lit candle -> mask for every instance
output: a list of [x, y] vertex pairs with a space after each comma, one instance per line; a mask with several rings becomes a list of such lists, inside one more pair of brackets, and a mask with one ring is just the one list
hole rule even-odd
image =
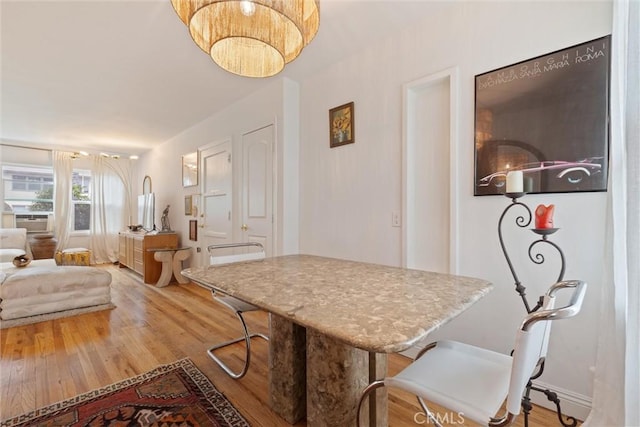
[[535, 213], [535, 225], [537, 229], [548, 229], [553, 228], [553, 221], [554, 205], [545, 206], [541, 204], [536, 208]]
[[507, 173], [506, 180], [506, 193], [519, 193], [523, 192], [523, 175], [522, 171], [511, 171]]

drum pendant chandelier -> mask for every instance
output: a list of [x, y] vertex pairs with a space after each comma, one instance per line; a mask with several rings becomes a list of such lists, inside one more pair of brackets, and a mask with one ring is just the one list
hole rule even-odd
[[224, 69], [235, 74], [248, 77], [268, 77], [279, 73], [285, 65], [295, 59], [306, 45], [313, 39], [319, 29], [319, 0], [171, 0], [173, 7], [182, 21], [186, 24], [195, 43], [212, 58], [214, 62]]

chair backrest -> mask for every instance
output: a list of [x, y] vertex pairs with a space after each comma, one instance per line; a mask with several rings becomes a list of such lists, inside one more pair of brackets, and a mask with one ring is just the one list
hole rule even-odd
[[[541, 309], [526, 316], [517, 332], [507, 403], [507, 411], [512, 414], [519, 415], [521, 407], [521, 401], [526, 385], [533, 374], [540, 359], [546, 356], [552, 320], [569, 318], [578, 314], [581, 308], [587, 286], [585, 282], [577, 280], [569, 280], [555, 283], [549, 289], [545, 295], [543, 305]], [[573, 293], [569, 302], [566, 306], [554, 309], [556, 293], [563, 289], [573, 289]]]
[[[213, 266], [228, 264], [239, 262], [260, 260], [265, 258], [265, 253], [263, 245], [257, 242], [248, 242], [246, 243], [232, 243], [213, 245], [208, 246], [207, 250], [210, 256], [210, 265]], [[239, 248], [245, 249], [245, 253], [220, 254], [218, 253], [233, 251], [237, 250]]]

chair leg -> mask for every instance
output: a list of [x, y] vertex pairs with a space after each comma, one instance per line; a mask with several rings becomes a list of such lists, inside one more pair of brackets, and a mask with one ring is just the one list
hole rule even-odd
[[[235, 312], [240, 321], [244, 332], [244, 336], [228, 341], [213, 346], [207, 350], [207, 353], [211, 359], [215, 361], [229, 376], [235, 379], [241, 379], [247, 372], [250, 364], [251, 354], [251, 338], [258, 337], [269, 341], [268, 337], [262, 334], [256, 333], [250, 334], [241, 312]], [[215, 350], [243, 341], [245, 341], [245, 353], [244, 366], [240, 372], [235, 372], [219, 358], [214, 353]]]
[[419, 396], [417, 396], [417, 399], [425, 414], [431, 422], [432, 423], [437, 427], [442, 427], [442, 425], [429, 409], [423, 399]]
[[356, 417], [356, 427], [360, 427], [360, 417], [361, 407], [364, 401], [369, 395], [373, 391], [384, 386], [384, 380], [376, 380], [367, 386], [364, 390], [359, 400], [357, 408]]

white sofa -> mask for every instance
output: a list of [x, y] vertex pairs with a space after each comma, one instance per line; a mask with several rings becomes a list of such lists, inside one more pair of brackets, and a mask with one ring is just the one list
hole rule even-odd
[[0, 262], [12, 262], [15, 257], [26, 254], [29, 258], [33, 258], [27, 238], [27, 228], [0, 228]]
[[33, 260], [28, 266], [20, 268], [15, 267], [11, 262], [1, 263], [0, 280], [0, 320], [9, 320], [44, 314], [60, 312], [82, 308], [102, 305], [111, 303], [110, 285], [112, 280], [111, 274], [103, 268], [79, 266], [57, 266], [53, 259]]

